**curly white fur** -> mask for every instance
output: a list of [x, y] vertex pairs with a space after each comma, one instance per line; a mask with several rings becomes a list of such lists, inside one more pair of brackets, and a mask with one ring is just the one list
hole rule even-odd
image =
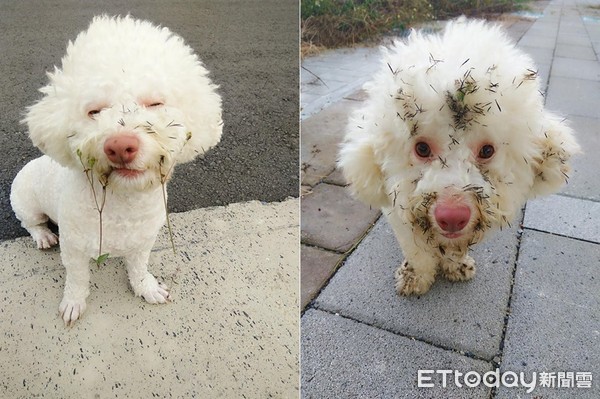
[[176, 164], [190, 161], [219, 142], [222, 131], [221, 100], [202, 63], [182, 39], [166, 28], [157, 27], [148, 22], [126, 17], [95, 17], [86, 32], [80, 33], [74, 42], [70, 42], [60, 69], [48, 74], [50, 82], [40, 90], [45, 96], [29, 108], [25, 118], [32, 142], [46, 154], [30, 162], [19, 173], [12, 184], [11, 203], [16, 215], [42, 249], [57, 244], [58, 239], [46, 226], [48, 218], [59, 225], [61, 255], [66, 271], [64, 295], [59, 310], [65, 323], [70, 324], [77, 320], [86, 308], [86, 298], [89, 293], [89, 259], [99, 255], [100, 240], [104, 253], [125, 257], [130, 283], [135, 294], [152, 303], [164, 303], [170, 298], [167, 287], [157, 281], [147, 270], [149, 255], [157, 234], [165, 220], [163, 189]]
[[422, 294], [428, 291], [438, 271], [452, 281], [469, 279], [475, 274], [475, 264], [467, 250], [489, 231], [510, 223], [528, 198], [557, 191], [568, 179], [568, 160], [579, 148], [570, 129], [561, 119], [545, 110], [535, 67], [530, 57], [517, 49], [500, 28], [481, 21], [468, 21], [462, 18], [448, 24], [441, 35], [428, 35], [413, 31], [406, 43], [396, 42], [390, 49], [383, 49], [382, 68], [365, 87], [369, 97], [365, 105], [351, 116], [339, 159], [339, 163], [354, 195], [368, 204], [381, 208], [390, 221], [404, 254], [405, 261], [396, 274], [398, 294]]

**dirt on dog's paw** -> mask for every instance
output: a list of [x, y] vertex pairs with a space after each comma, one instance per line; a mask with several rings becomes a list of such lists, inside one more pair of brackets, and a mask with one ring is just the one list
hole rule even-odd
[[441, 267], [442, 275], [447, 279], [454, 282], [459, 281], [465, 281], [469, 280], [474, 277], [476, 270], [474, 258], [467, 256], [459, 262], [448, 261], [448, 262], [441, 263]]
[[398, 294], [402, 296], [417, 295], [425, 294], [430, 288], [434, 280], [428, 276], [420, 275], [416, 273], [413, 267], [409, 265], [406, 259], [396, 271], [395, 274], [396, 283], [395, 287]]

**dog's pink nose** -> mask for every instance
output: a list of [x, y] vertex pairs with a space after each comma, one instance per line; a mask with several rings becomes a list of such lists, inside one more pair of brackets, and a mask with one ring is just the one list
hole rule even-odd
[[468, 223], [471, 216], [471, 212], [469, 207], [462, 205], [458, 206], [438, 205], [434, 211], [434, 216], [438, 225], [443, 230], [451, 233], [461, 231]]
[[132, 162], [135, 158], [139, 149], [139, 140], [136, 136], [130, 135], [116, 135], [118, 136], [113, 136], [107, 139], [104, 144], [104, 151], [110, 161], [114, 163], [125, 164]]

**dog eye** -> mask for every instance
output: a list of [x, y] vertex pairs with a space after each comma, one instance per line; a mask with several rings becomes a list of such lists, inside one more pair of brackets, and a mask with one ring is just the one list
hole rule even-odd
[[482, 146], [479, 151], [478, 158], [483, 159], [489, 159], [494, 155], [495, 151], [494, 147], [489, 144], [485, 144], [487, 145]]
[[89, 118], [93, 119], [103, 110], [101, 109], [95, 109], [88, 111], [87, 115], [88, 115]]
[[431, 155], [431, 149], [429, 145], [427, 143], [423, 142], [418, 142], [415, 146], [415, 151], [418, 156], [422, 158], [429, 158]]
[[164, 105], [162, 102], [155, 102], [149, 105], [147, 106], [150, 107], [158, 107]]

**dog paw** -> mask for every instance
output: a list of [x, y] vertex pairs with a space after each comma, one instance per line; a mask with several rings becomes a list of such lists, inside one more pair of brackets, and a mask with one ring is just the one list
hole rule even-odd
[[63, 298], [59, 306], [59, 316], [63, 319], [65, 326], [71, 327], [83, 314], [86, 308], [86, 302], [84, 298], [80, 300], [63, 297]]
[[166, 285], [161, 282], [158, 282], [155, 277], [148, 273], [144, 279], [140, 283], [137, 287], [133, 287], [136, 295], [143, 297], [146, 302], [153, 304], [161, 304], [169, 302], [171, 299], [170, 294]]
[[50, 248], [58, 243], [58, 236], [53, 233], [50, 229], [45, 226], [36, 226], [28, 229], [29, 232], [37, 245], [38, 249], [46, 249]]
[[446, 262], [441, 264], [442, 273], [446, 279], [456, 282], [457, 281], [463, 281], [470, 280], [474, 276], [476, 271], [475, 262], [473, 258], [469, 256], [467, 256], [458, 262]]
[[434, 279], [433, 277], [416, 273], [413, 267], [409, 265], [407, 261], [405, 260], [395, 273], [396, 284], [395, 287], [398, 294], [404, 296], [425, 294], [430, 288], [433, 283]]

